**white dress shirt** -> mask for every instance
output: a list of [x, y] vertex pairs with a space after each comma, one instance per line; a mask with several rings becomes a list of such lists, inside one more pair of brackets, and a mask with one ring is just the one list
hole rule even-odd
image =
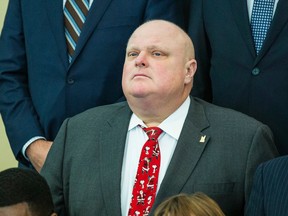
[[[141, 125], [147, 127], [142, 120], [138, 118], [135, 114], [132, 114], [129, 125], [128, 130], [125, 147], [122, 169], [121, 188], [121, 203], [122, 215], [128, 215], [131, 199], [132, 194], [132, 190], [134, 183], [138, 167], [138, 164], [142, 148], [148, 137], [141, 127], [137, 125]], [[185, 120], [189, 109], [190, 103], [190, 98], [188, 97], [181, 106], [158, 126], [160, 128], [163, 130], [162, 134], [159, 136], [158, 141], [160, 146], [161, 158], [159, 175], [158, 182], [157, 193], [165, 174], [175, 149]]]

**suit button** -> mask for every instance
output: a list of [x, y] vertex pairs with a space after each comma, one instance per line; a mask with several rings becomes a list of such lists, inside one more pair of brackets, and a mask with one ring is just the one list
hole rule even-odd
[[74, 84], [75, 81], [73, 79], [69, 78], [68, 80], [67, 78], [67, 83], [70, 84]]
[[256, 67], [256, 69], [255, 67], [252, 71], [252, 75], [256, 76], [257, 75], [260, 73], [260, 69]]

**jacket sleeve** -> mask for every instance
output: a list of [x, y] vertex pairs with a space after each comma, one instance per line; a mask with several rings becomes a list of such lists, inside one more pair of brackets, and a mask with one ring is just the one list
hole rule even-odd
[[42, 168], [40, 173], [46, 180], [50, 188], [55, 209], [55, 212], [60, 216], [66, 216], [66, 210], [67, 206], [65, 204], [65, 198], [63, 181], [63, 175], [69, 175], [68, 171], [64, 172], [63, 166], [65, 155], [66, 140], [68, 123], [68, 119], [63, 122], [63, 123], [55, 140], [53, 143], [51, 148], [47, 156], [47, 158]]
[[245, 215], [247, 216], [264, 215], [264, 206], [263, 199], [264, 201], [263, 186], [263, 164], [261, 164], [257, 169], [255, 175], [253, 183], [253, 185], [250, 197], [247, 206]]
[[252, 186], [253, 178], [256, 170], [259, 165], [264, 162], [274, 158], [278, 156], [279, 154], [277, 150], [273, 140], [273, 136], [271, 130], [265, 125], [260, 125], [257, 129], [255, 134], [252, 140], [252, 142], [247, 161], [246, 173], [245, 178], [245, 194], [246, 206], [249, 199], [250, 194]]
[[16, 158], [23, 163], [27, 163], [27, 162], [21, 153], [21, 149], [26, 142], [33, 137], [38, 136], [44, 136], [43, 131], [41, 127], [30, 96], [29, 89], [28, 74], [27, 69], [25, 37], [23, 28], [23, 23], [21, 11], [21, 0], [11, 0], [9, 3], [4, 24], [1, 35], [0, 42], [0, 110], [5, 126], [8, 138], [13, 152]]
[[195, 55], [197, 63], [197, 70], [194, 79], [193, 89], [192, 90], [191, 95], [195, 96], [210, 102], [212, 101], [212, 90], [210, 77], [211, 55], [211, 49], [208, 37], [206, 33], [204, 20], [203, 7], [203, 0], [196, 1], [191, 1], [189, 13], [189, 23], [188, 32], [193, 42], [195, 51]]

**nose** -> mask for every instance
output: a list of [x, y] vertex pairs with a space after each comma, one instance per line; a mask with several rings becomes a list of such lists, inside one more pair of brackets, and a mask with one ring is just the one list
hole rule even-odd
[[148, 65], [146, 55], [144, 52], [140, 52], [136, 59], [135, 60], [135, 66], [138, 67], [146, 67]]

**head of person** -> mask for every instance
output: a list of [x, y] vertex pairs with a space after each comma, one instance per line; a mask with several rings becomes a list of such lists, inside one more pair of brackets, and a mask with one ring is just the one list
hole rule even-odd
[[169, 198], [163, 202], [157, 207], [155, 211], [154, 216], [180, 216], [178, 215], [185, 216], [225, 216], [224, 214], [217, 203], [212, 199], [203, 193], [198, 192], [196, 193], [191, 195], [183, 194], [176, 195]]
[[175, 111], [185, 100], [189, 95], [192, 88], [193, 79], [197, 66], [194, 53], [193, 43], [187, 34], [178, 26], [170, 22], [162, 20], [152, 20], [143, 24], [135, 30], [128, 41], [122, 79], [122, 88], [128, 103], [134, 113], [145, 119], [152, 115], [157, 116], [161, 115], [162, 120]]
[[50, 190], [48, 185], [45, 179], [39, 174], [35, 171], [25, 169], [15, 168], [11, 168], [0, 172], [0, 216], [57, 216], [54, 212], [54, 207]]

